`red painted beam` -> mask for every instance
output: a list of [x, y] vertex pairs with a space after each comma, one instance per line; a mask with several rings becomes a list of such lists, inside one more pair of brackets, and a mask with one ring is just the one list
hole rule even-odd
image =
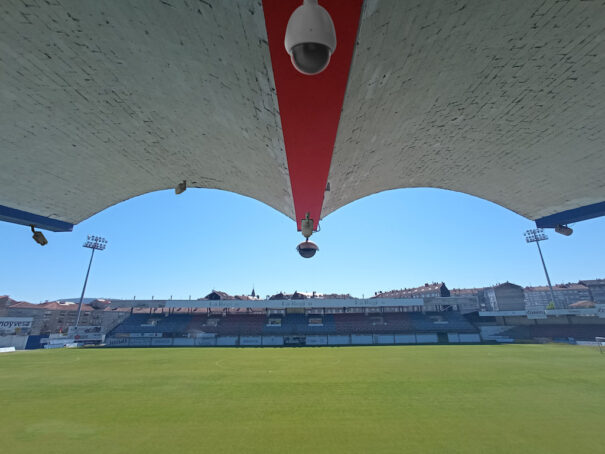
[[285, 31], [290, 16], [295, 9], [302, 4], [302, 0], [263, 0], [263, 7], [279, 107], [298, 229], [300, 230], [300, 222], [309, 212], [317, 227], [323, 203], [326, 185], [352, 58], [363, 0], [320, 0], [319, 4], [329, 11], [335, 26], [337, 47], [327, 68], [321, 74], [310, 76], [301, 74], [293, 66], [284, 46]]

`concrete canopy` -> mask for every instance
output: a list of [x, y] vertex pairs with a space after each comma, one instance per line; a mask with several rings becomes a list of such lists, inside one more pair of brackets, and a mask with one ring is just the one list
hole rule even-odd
[[331, 187], [323, 206], [323, 216], [358, 198], [384, 190], [405, 187], [436, 187], [467, 193], [489, 200], [533, 220], [564, 211], [605, 201], [605, 7], [604, 3], [573, 1], [560, 3], [522, 0], [455, 2], [365, 1], [364, 8], [329, 177]]
[[75, 224], [114, 204], [147, 192], [175, 187], [183, 179], [191, 187], [218, 188], [253, 197], [293, 218], [293, 206], [262, 7], [259, 2], [221, 2], [99, 1], [25, 2], [5, 1], [0, 22], [0, 105], [0, 137], [2, 149], [0, 159], [0, 205], [2, 205]]
[[[339, 41], [330, 66], [320, 76], [306, 76], [305, 91], [324, 90], [331, 71], [341, 75], [331, 79], [344, 94], [329, 107], [340, 115], [328, 124], [319, 160], [313, 161], [313, 131], [303, 146], [293, 140], [290, 114], [299, 108], [285, 103], [298, 88], [282, 57], [284, 22], [301, 0], [227, 1], [144, 0], [43, 2], [6, 0], [0, 22], [0, 219], [58, 230], [81, 221], [110, 206], [137, 195], [172, 187], [186, 179], [188, 186], [224, 189], [257, 199], [298, 221], [306, 211], [322, 217], [355, 200], [383, 190], [410, 187], [435, 187], [468, 193], [492, 201], [528, 218], [555, 225], [605, 214], [605, 6], [600, 2], [484, 1], [453, 2], [392, 0], [351, 0], [347, 16], [338, 0], [319, 1], [333, 16]], [[319, 163], [314, 192], [306, 195], [298, 158]], [[315, 104], [320, 119], [326, 106]]]

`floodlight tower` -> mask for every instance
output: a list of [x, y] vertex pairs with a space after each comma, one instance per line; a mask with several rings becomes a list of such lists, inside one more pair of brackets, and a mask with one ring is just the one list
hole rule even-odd
[[105, 238], [96, 236], [88, 235], [87, 240], [83, 245], [83, 247], [88, 248], [92, 250], [91, 256], [83, 288], [79, 302], [77, 316], [75, 326], [77, 329], [79, 322], [81, 313], [81, 309], [86, 287], [92, 262], [94, 255], [95, 250], [104, 250], [106, 247], [107, 241]]
[[527, 243], [535, 242], [537, 246], [550, 291], [553, 304], [556, 309], [557, 306], [554, 293], [549, 276], [541, 250], [539, 243], [549, 238], [544, 232], [542, 228], [534, 229], [527, 230], [524, 234]]

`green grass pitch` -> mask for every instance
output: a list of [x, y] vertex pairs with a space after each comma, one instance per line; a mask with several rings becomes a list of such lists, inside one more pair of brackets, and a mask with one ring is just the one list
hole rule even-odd
[[281, 348], [84, 349], [19, 352], [0, 355], [0, 439], [5, 453], [180, 453], [605, 453], [605, 357], [596, 348], [548, 345], [471, 346], [417, 346], [322, 348]]

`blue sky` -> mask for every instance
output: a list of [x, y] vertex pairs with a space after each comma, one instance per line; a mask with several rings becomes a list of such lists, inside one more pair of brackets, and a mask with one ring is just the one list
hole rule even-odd
[[[173, 191], [161, 191], [137, 197], [107, 209], [76, 226], [71, 233], [44, 232], [50, 244], [42, 248], [34, 242], [28, 227], [0, 222], [0, 294], [7, 294], [16, 299], [34, 302], [79, 296], [91, 250], [81, 247], [88, 233], [108, 238], [107, 250], [95, 254], [86, 295], [95, 297], [177, 299], [198, 298], [215, 289], [234, 294], [248, 294], [254, 286], [261, 296], [279, 292], [308, 291], [350, 293], [355, 297], [370, 296], [376, 291], [415, 286], [434, 281], [444, 281], [449, 288], [493, 285], [507, 280], [522, 285], [545, 285], [546, 281], [535, 244], [525, 244], [522, 232], [535, 226], [533, 222], [492, 203], [459, 193], [435, 189], [403, 189], [385, 192], [361, 199], [331, 214], [321, 222], [321, 231], [311, 237], [321, 249], [313, 259], [301, 259], [294, 248], [303, 239], [292, 220], [256, 200], [223, 191], [200, 189], [190, 189], [177, 197]], [[575, 224], [572, 237], [564, 237], [548, 230], [550, 239], [541, 244], [553, 283], [605, 277], [605, 217]]]

